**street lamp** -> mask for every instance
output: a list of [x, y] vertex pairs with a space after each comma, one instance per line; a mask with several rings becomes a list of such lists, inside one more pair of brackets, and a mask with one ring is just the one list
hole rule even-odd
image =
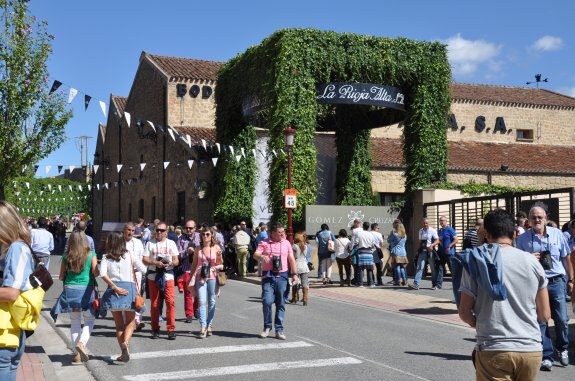
[[[284, 131], [285, 139], [285, 143], [288, 159], [287, 184], [287, 188], [290, 189], [292, 188], [292, 160], [293, 148], [295, 133], [295, 129], [289, 123], [287, 127]], [[287, 238], [292, 245], [293, 243], [293, 236], [292, 213], [292, 208], [288, 208], [287, 212], [288, 216]]]

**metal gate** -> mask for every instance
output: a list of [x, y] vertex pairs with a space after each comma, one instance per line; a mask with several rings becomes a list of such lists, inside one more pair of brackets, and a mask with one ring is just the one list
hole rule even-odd
[[563, 188], [557, 189], [526, 192], [514, 192], [497, 195], [467, 198], [439, 202], [427, 203], [423, 205], [423, 215], [428, 218], [430, 226], [439, 229], [439, 216], [447, 216], [452, 227], [457, 231], [459, 239], [456, 249], [462, 249], [463, 236], [466, 231], [474, 226], [476, 220], [483, 217], [489, 211], [496, 208], [502, 208], [514, 215], [519, 211], [529, 212], [530, 208], [536, 203], [541, 203], [547, 211], [548, 219], [557, 223], [559, 227], [570, 220], [575, 208], [574, 202], [575, 188]]

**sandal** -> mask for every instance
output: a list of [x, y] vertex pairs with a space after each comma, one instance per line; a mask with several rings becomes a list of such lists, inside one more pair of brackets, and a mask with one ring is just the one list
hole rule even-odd
[[208, 336], [212, 336], [213, 332], [212, 333], [212, 328], [210, 325], [207, 329], [206, 334]]
[[206, 337], [207, 333], [207, 330], [204, 328], [202, 328], [199, 333], [198, 336], [198, 337], [202, 339]]
[[124, 343], [120, 345], [122, 353], [116, 360], [118, 361], [127, 363], [130, 359], [130, 355], [128, 349], [128, 345], [125, 343]]

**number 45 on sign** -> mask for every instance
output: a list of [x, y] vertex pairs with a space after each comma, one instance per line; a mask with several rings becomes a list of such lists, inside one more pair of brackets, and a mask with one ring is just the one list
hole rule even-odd
[[290, 209], [296, 209], [297, 207], [297, 191], [294, 189], [285, 189], [284, 192], [284, 207]]

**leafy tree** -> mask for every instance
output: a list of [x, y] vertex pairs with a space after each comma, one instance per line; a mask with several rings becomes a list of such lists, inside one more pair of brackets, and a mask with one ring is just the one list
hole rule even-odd
[[52, 50], [50, 42], [53, 38], [46, 30], [47, 23], [28, 14], [27, 0], [0, 0], [2, 31], [0, 37], [0, 199], [5, 199], [4, 190], [13, 178], [21, 174], [25, 166], [30, 167], [59, 147], [65, 140], [65, 126], [73, 113], [67, 109], [63, 93], [49, 91], [48, 83], [47, 60]]

